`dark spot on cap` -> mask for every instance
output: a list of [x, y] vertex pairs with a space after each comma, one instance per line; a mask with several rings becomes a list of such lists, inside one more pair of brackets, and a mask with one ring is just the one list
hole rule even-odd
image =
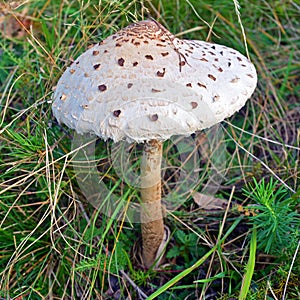
[[100, 68], [100, 64], [96, 64], [94, 66], [93, 64], [93, 68], [96, 70], [99, 70]]
[[214, 95], [213, 98], [213, 102], [215, 102], [219, 100], [220, 98], [220, 96], [218, 95]]
[[151, 92], [155, 93], [162, 92], [162, 90], [160, 90], [152, 88], [151, 91]]
[[246, 65], [245, 64], [241, 64], [242, 67], [246, 67]]
[[166, 45], [162, 44], [157, 43], [156, 46], [161, 47], [166, 47], [164, 46]]
[[63, 93], [60, 97], [60, 100], [64, 101], [65, 99], [66, 101], [67, 96], [64, 94]]
[[108, 53], [108, 50], [104, 50], [104, 53]]
[[200, 61], [208, 62], [208, 60], [204, 58], [201, 58]]
[[186, 86], [188, 87], [192, 87], [192, 84], [191, 83], [187, 83]]
[[116, 47], [121, 47], [121, 44], [120, 43], [116, 43], [115, 46]]
[[116, 110], [112, 112], [114, 113], [113, 114], [115, 117], [119, 117], [121, 113], [121, 110]]
[[193, 110], [194, 109], [198, 106], [198, 103], [193, 101], [189, 104], [191, 104]]
[[74, 69], [70, 69], [70, 73], [73, 74], [75, 73], [75, 70]]
[[208, 74], [208, 77], [214, 81], [216, 81], [216, 76], [215, 78], [212, 74]]
[[187, 63], [184, 61], [180, 61], [179, 64], [179, 66], [183, 66]]
[[146, 40], [142, 41], [146, 44], [150, 43]]
[[199, 82], [196, 84], [200, 87], [207, 88], [206, 85]]
[[119, 58], [118, 61], [118, 65], [123, 67], [124, 65], [125, 60], [123, 58]]
[[168, 52], [164, 52], [160, 54], [164, 57], [168, 55], [170, 53]]
[[239, 77], [237, 77], [233, 78], [230, 82], [232, 83], [236, 83], [241, 79]]
[[128, 83], [127, 85], [128, 89], [132, 87], [134, 85], [132, 83]]
[[78, 65], [79, 63], [79, 61], [77, 61], [74, 63]]
[[134, 67], [138, 65], [138, 62], [134, 62], [133, 65]]
[[99, 51], [95, 50], [92, 52], [93, 57], [94, 56], [95, 56], [99, 54]]
[[214, 46], [214, 45], [210, 47], [215, 50], [217, 48]]
[[242, 60], [242, 58], [238, 57], [237, 56], [237, 60], [241, 62]]
[[231, 65], [231, 62], [228, 62], [228, 67], [232, 66]]
[[251, 74], [247, 74], [247, 76], [251, 77], [249, 78], [253, 78], [255, 77]]
[[101, 45], [104, 44], [104, 41], [101, 41], [97, 44]]
[[223, 56], [223, 51], [218, 52]]
[[208, 51], [208, 53], [214, 56], [216, 55], [214, 52], [210, 51]]
[[157, 71], [157, 76], [160, 77], [164, 77], [165, 73], [165, 69], [164, 67], [162, 73], [161, 71]]
[[150, 60], [154, 60], [153, 59], [152, 55], [145, 55], [145, 58]]
[[150, 120], [153, 121], [157, 121], [158, 119], [158, 115], [156, 114], [154, 114], [150, 116]]
[[137, 41], [135, 42], [134, 43], [135, 46], [139, 46], [140, 44], [141, 43]]
[[106, 90], [107, 90], [107, 86], [104, 84], [102, 84], [98, 86], [98, 90], [102, 92]]

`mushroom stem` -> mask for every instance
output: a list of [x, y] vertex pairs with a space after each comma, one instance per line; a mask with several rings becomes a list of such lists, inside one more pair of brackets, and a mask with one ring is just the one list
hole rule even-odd
[[162, 242], [164, 234], [164, 229], [163, 216], [161, 204], [161, 170], [162, 148], [162, 143], [156, 140], [151, 140], [145, 144], [141, 164], [141, 220], [142, 240], [143, 244], [142, 249], [143, 254], [142, 255], [144, 264], [148, 269], [155, 261], [158, 249]]

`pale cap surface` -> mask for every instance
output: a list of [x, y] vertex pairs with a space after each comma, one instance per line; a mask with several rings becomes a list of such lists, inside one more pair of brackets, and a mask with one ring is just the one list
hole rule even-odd
[[140, 142], [154, 139], [165, 140], [174, 135], [189, 135], [199, 130], [207, 128], [223, 120], [242, 108], [255, 89], [257, 81], [257, 74], [254, 66], [247, 58], [237, 51], [226, 46], [195, 40], [182, 40], [177, 38], [155, 21], [148, 20], [133, 24], [117, 32], [103, 41], [84, 52], [63, 74], [58, 83], [53, 98], [54, 102], [52, 107], [54, 115], [58, 120], [79, 133], [93, 133], [105, 140], [110, 138], [116, 141], [124, 140]]

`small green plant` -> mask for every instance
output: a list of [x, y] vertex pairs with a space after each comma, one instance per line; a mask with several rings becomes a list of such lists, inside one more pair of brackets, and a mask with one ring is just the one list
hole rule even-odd
[[184, 263], [186, 264], [190, 264], [191, 262], [196, 261], [197, 257], [202, 254], [204, 254], [202, 252], [199, 254], [199, 248], [194, 246], [197, 245], [198, 236], [194, 233], [185, 233], [185, 232], [181, 230], [177, 230], [174, 234], [175, 239], [177, 243], [176, 245], [169, 250], [167, 254], [167, 258], [171, 259], [169, 258], [181, 257], [184, 259]]
[[267, 184], [264, 179], [259, 183], [253, 178], [254, 185], [249, 184], [247, 190], [244, 190], [245, 194], [251, 198], [255, 203], [251, 207], [254, 211], [254, 215], [250, 217], [250, 221], [253, 227], [257, 229], [257, 245], [258, 249], [269, 254], [281, 254], [287, 250], [292, 249], [296, 245], [299, 238], [300, 215], [296, 210], [297, 201], [290, 197], [288, 192], [282, 185], [277, 188], [278, 182], [273, 181], [272, 177]]

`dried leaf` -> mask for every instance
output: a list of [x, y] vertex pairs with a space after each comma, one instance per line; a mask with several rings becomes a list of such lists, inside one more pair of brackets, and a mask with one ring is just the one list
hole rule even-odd
[[0, 3], [0, 30], [3, 36], [9, 38], [21, 38], [27, 35], [27, 31], [33, 23], [27, 15], [28, 9], [24, 8], [21, 12], [16, 13], [12, 13], [14, 9], [17, 9], [20, 4], [17, 0], [13, 2], [11, 2], [9, 6], [4, 3]]
[[228, 202], [226, 200], [214, 197], [210, 195], [206, 195], [198, 192], [193, 192], [192, 195], [194, 202], [201, 208], [207, 210], [222, 210], [226, 208]]

